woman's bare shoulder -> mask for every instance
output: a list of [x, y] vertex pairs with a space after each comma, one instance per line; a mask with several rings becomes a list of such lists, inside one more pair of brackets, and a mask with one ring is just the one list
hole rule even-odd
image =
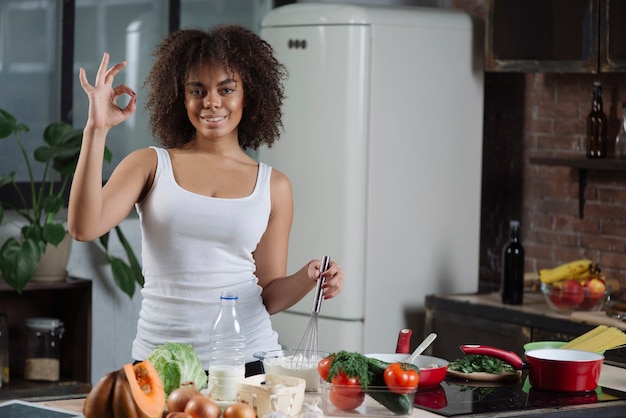
[[155, 167], [158, 159], [156, 150], [151, 148], [141, 148], [135, 150], [131, 152], [122, 160], [121, 164], [140, 169], [147, 167]]
[[289, 179], [287, 175], [280, 171], [274, 168], [272, 168], [270, 180], [271, 188], [280, 191], [287, 191], [291, 192], [291, 184]]

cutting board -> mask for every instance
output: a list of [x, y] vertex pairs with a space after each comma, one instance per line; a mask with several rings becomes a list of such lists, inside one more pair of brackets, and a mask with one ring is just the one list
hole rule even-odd
[[591, 325], [604, 325], [613, 326], [622, 330], [626, 331], [626, 322], [616, 319], [608, 317], [604, 311], [598, 311], [596, 312], [575, 312], [571, 313], [570, 318], [573, 322], [584, 323]]

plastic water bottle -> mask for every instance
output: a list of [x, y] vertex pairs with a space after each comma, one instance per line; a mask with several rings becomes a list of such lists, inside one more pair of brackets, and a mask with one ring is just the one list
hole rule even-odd
[[209, 386], [212, 390], [212, 395], [215, 400], [226, 401], [235, 401], [237, 396], [237, 382], [245, 379], [245, 333], [237, 309], [238, 297], [235, 292], [224, 291], [221, 295], [221, 305], [218, 315], [212, 325], [211, 329], [209, 347], [210, 356], [209, 361]]

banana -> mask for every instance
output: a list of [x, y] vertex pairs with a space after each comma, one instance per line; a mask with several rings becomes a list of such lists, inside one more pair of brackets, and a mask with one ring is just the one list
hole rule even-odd
[[551, 269], [541, 269], [539, 272], [541, 282], [546, 283], [553, 283], [562, 280], [571, 278], [578, 279], [586, 278], [590, 274], [593, 263], [590, 259], [580, 259], [565, 263]]

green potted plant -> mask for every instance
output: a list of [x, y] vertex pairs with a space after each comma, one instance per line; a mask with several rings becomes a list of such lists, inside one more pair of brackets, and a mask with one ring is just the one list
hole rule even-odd
[[[21, 240], [14, 237], [7, 238], [0, 248], [0, 272], [6, 283], [21, 293], [33, 276], [48, 245], [58, 246], [68, 234], [66, 227], [56, 219], [59, 212], [66, 204], [66, 191], [76, 167], [82, 139], [82, 130], [60, 121], [50, 123], [45, 129], [43, 135], [43, 144], [36, 149], [31, 157], [27, 152], [20, 135], [29, 131], [29, 126], [19, 123], [15, 117], [5, 110], [0, 108], [0, 140], [14, 138], [25, 161], [29, 177], [28, 192], [24, 193], [18, 186], [14, 172], [0, 175], [0, 189], [12, 185], [21, 203], [20, 207], [16, 207], [3, 200], [0, 193], [0, 225], [4, 222], [5, 208], [13, 210], [23, 218], [25, 223], [21, 228]], [[111, 265], [113, 276], [117, 286], [132, 298], [137, 283], [143, 287], [143, 277], [140, 266], [130, 245], [119, 227], [114, 228], [128, 258], [128, 262], [109, 254], [109, 237], [108, 233], [99, 240]], [[44, 164], [42, 178], [36, 181], [32, 167], [35, 162]], [[111, 162], [110, 150], [105, 149], [105, 160]]]

